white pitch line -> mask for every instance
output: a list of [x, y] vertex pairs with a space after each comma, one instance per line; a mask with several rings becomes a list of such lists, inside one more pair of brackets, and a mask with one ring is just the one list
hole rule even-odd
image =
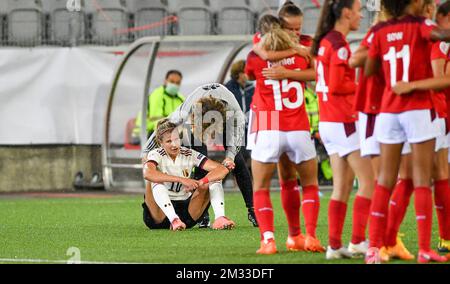
[[[9, 262], [31, 263], [43, 263], [64, 264], [68, 264], [69, 260], [58, 260], [38, 259], [20, 259], [12, 258], [14, 259], [8, 258], [0, 258], [0, 263]], [[147, 263], [143, 263], [115, 262], [111, 262], [91, 261], [78, 261], [75, 263], [80, 264], [145, 264]]]

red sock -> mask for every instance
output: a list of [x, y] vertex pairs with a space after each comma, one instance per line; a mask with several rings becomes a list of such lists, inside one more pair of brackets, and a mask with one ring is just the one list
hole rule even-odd
[[411, 179], [399, 179], [393, 191], [390, 202], [388, 218], [387, 225], [387, 229], [385, 237], [385, 246], [396, 246], [396, 239], [402, 222], [406, 213], [414, 188], [413, 183]]
[[312, 185], [303, 187], [303, 191], [302, 210], [304, 216], [306, 229], [306, 233], [312, 237], [316, 238], [316, 231], [319, 213], [320, 205], [319, 193], [319, 189], [317, 185]]
[[352, 234], [352, 238], [351, 242], [354, 244], [358, 244], [366, 240], [366, 234], [365, 234], [368, 221], [371, 203], [370, 199], [357, 195], [354, 202], [353, 209], [353, 219]]
[[281, 191], [281, 196], [282, 206], [284, 210], [288, 223], [289, 236], [296, 236], [301, 233], [300, 224], [300, 196], [298, 184], [296, 179], [294, 180], [284, 181], [280, 181]]
[[384, 241], [384, 235], [386, 227], [387, 222], [390, 193], [389, 189], [377, 184], [372, 200], [370, 212], [369, 231], [370, 247], [375, 247], [382, 248]]
[[254, 207], [256, 218], [258, 223], [261, 236], [261, 240], [263, 240], [263, 234], [266, 232], [274, 232], [274, 218], [273, 209], [270, 197], [270, 191], [267, 189], [261, 189], [254, 192]]
[[435, 205], [437, 214], [439, 229], [439, 234], [441, 238], [446, 240], [450, 240], [450, 224], [448, 219], [450, 219], [450, 203], [449, 205], [450, 199], [450, 189], [448, 185], [448, 179], [444, 179], [446, 180], [435, 181], [434, 185], [435, 199]]
[[329, 244], [332, 249], [338, 249], [342, 247], [342, 234], [347, 208], [347, 204], [343, 202], [334, 200], [332, 199], [329, 204], [328, 214], [329, 234]]
[[414, 200], [416, 212], [416, 217], [418, 229], [418, 235], [419, 249], [422, 250], [428, 251], [431, 249], [430, 244], [431, 240], [432, 220], [432, 203], [433, 205], [432, 197], [432, 193], [430, 187], [418, 187], [414, 189], [415, 196], [415, 200]]

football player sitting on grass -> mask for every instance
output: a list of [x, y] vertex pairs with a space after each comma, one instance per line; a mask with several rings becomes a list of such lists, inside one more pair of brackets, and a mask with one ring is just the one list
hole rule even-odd
[[[189, 148], [182, 147], [177, 126], [167, 119], [163, 119], [157, 124], [156, 137], [159, 147], [149, 152], [143, 170], [145, 181], [151, 183], [151, 187], [146, 187], [145, 201], [142, 205], [144, 211], [143, 215], [144, 223], [151, 229], [158, 229], [169, 228], [174, 231], [181, 230], [195, 226], [207, 210], [210, 201], [215, 215], [214, 229], [231, 229], [236, 225], [224, 215], [224, 194], [222, 186], [222, 181], [229, 172], [226, 167]], [[206, 176], [199, 180], [190, 179], [190, 176], [194, 167], [198, 167], [208, 172]]]

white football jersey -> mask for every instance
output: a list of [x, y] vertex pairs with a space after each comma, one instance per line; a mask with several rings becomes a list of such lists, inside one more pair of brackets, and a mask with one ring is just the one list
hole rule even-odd
[[[151, 151], [147, 154], [148, 162], [154, 163], [159, 171], [167, 175], [189, 178], [194, 167], [202, 167], [207, 160], [207, 157], [200, 153], [191, 149], [181, 146], [180, 153], [176, 158], [174, 162], [170, 156], [169, 156], [163, 148], [158, 148]], [[193, 193], [184, 191], [181, 183], [164, 182], [164, 184], [168, 191], [171, 200], [187, 200]]]

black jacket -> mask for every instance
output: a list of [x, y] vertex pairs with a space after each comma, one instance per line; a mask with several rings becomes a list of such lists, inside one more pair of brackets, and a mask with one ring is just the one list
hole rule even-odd
[[233, 93], [236, 99], [244, 113], [246, 113], [250, 110], [250, 106], [251, 102], [254, 92], [254, 87], [251, 85], [244, 90], [244, 96], [242, 95], [241, 90], [239, 83], [236, 80], [232, 79], [225, 84], [226, 88]]

